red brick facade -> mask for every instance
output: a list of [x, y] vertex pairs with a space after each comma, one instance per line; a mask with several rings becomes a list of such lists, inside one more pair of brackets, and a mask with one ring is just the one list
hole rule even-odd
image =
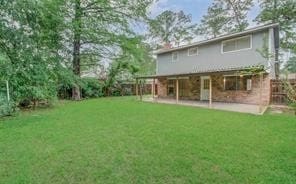
[[[252, 88], [250, 91], [244, 90], [236, 90], [232, 91], [228, 90], [224, 90], [224, 76], [217, 74], [215, 75], [211, 75], [212, 83], [212, 100], [219, 102], [230, 102], [252, 104], [259, 104], [261, 103], [265, 105], [269, 104], [270, 98], [270, 79], [268, 75], [264, 75], [262, 85], [262, 91], [261, 96], [260, 93], [260, 77], [257, 75], [251, 77], [252, 81]], [[188, 77], [179, 79], [179, 99], [200, 100], [200, 84], [201, 86], [200, 76], [192, 76]], [[157, 81], [158, 93], [158, 97], [165, 98], [174, 98], [174, 95], [168, 95], [168, 80], [172, 80], [176, 83], [176, 79], [159, 78]], [[260, 95], [261, 97], [262, 101], [260, 100]]]

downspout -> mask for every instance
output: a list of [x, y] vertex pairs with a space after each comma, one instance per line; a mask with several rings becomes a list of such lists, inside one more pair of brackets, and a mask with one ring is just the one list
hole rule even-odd
[[269, 28], [268, 45], [268, 60], [270, 71], [271, 78], [274, 79], [276, 78], [276, 74], [275, 69], [276, 71], [275, 64], [275, 52], [274, 35], [274, 28]]

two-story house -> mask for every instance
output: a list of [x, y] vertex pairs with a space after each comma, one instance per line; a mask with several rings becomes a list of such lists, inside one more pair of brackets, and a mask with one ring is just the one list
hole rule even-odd
[[[278, 58], [279, 38], [279, 28], [278, 24], [270, 24], [249, 29], [241, 32], [224, 35], [219, 37], [175, 48], [162, 49], [155, 52], [157, 56], [156, 75], [140, 77], [146, 79], [153, 79], [154, 83], [152, 92], [154, 97], [163, 98], [185, 99], [203, 101], [231, 102], [253, 104], [269, 104], [270, 96], [270, 80], [277, 77], [278, 66], [277, 62]], [[262, 72], [254, 72], [253, 70], [258, 67], [264, 68]]]

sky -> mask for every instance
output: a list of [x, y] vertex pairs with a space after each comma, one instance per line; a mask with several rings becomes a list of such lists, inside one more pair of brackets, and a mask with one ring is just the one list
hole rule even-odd
[[[151, 13], [151, 16], [154, 17], [166, 10], [173, 10], [177, 11], [182, 10], [187, 14], [191, 14], [192, 16], [192, 22], [195, 23], [199, 23], [203, 15], [205, 15], [207, 12], [208, 7], [212, 4], [213, 0], [158, 0], [152, 5], [150, 9]], [[253, 22], [254, 18], [258, 15], [259, 9], [258, 4], [255, 4], [253, 8], [250, 11], [248, 15], [248, 19], [251, 27], [255, 26], [255, 22]]]

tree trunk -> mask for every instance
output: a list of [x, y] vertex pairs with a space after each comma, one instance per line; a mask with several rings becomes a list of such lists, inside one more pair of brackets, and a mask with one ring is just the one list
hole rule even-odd
[[[81, 17], [82, 13], [81, 4], [80, 0], [75, 0], [75, 16], [73, 21], [74, 25], [74, 29], [73, 54], [73, 60], [72, 62], [73, 66], [73, 70], [74, 74], [80, 77], [80, 56], [81, 38]], [[80, 87], [79, 85], [75, 85], [72, 89], [72, 99], [75, 100], [81, 100]]]

